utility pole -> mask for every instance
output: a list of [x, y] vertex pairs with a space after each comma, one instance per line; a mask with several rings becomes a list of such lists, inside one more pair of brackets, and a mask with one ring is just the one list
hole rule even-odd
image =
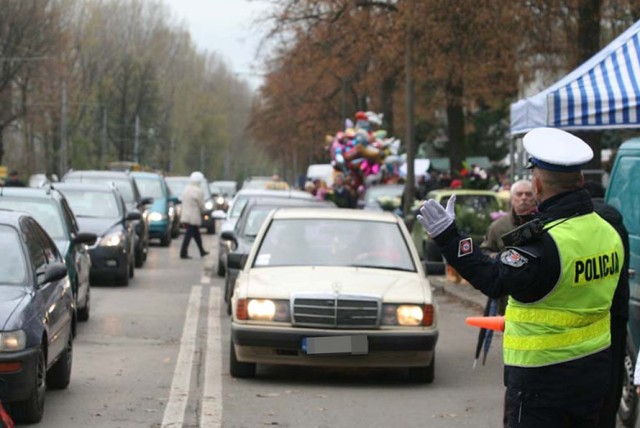
[[61, 96], [62, 100], [61, 114], [60, 135], [59, 167], [59, 172], [61, 178], [64, 175], [68, 168], [67, 161], [67, 122], [67, 101], [66, 82], [62, 82], [62, 92]]
[[413, 204], [415, 192], [414, 151], [415, 153], [414, 142], [414, 109], [415, 105], [414, 98], [414, 83], [412, 75], [412, 55], [413, 33], [413, 22], [414, 2], [410, 2], [411, 10], [407, 17], [405, 69], [406, 89], [406, 137], [407, 159], [407, 177], [406, 179], [403, 209], [405, 216], [410, 212]]
[[135, 129], [134, 150], [134, 161], [135, 163], [139, 163], [139, 128], [140, 126], [139, 121], [139, 117], [140, 116], [136, 115], [135, 120]]

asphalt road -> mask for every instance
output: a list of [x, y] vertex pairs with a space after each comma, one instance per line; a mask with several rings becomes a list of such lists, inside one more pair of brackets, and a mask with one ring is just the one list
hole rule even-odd
[[[278, 366], [259, 366], [257, 379], [234, 379], [228, 374], [229, 322], [220, 305], [223, 280], [214, 274], [218, 236], [202, 235], [212, 254], [204, 259], [182, 260], [177, 256], [182, 235], [167, 248], [152, 246], [147, 262], [127, 287], [93, 287], [91, 320], [80, 325], [75, 344], [71, 385], [65, 391], [48, 391], [43, 427], [220, 427], [395, 427], [500, 427], [504, 389], [502, 382], [501, 336], [495, 337], [486, 365], [471, 369], [477, 332], [464, 324], [464, 317], [479, 314], [478, 309], [446, 294], [438, 294], [440, 338], [437, 345], [435, 382], [428, 385], [412, 384], [402, 369], [376, 369], [344, 370]], [[190, 254], [198, 254], [193, 243]]]

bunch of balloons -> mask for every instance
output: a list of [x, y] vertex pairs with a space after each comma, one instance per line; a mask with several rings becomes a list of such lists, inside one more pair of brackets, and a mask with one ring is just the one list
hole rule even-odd
[[359, 189], [365, 186], [376, 183], [383, 183], [399, 177], [399, 166], [405, 162], [406, 155], [399, 155], [401, 140], [387, 136], [387, 131], [380, 128], [382, 124], [383, 114], [378, 114], [370, 111], [366, 112], [359, 111], [355, 116], [355, 123], [350, 119], [345, 119], [345, 129], [327, 138], [330, 143], [329, 147], [333, 166], [335, 170], [351, 175], [354, 186]]

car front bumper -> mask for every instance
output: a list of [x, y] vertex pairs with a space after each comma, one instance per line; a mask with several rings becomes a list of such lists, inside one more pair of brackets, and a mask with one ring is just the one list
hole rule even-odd
[[22, 367], [19, 371], [11, 373], [0, 373], [0, 400], [4, 402], [9, 402], [22, 401], [28, 398], [31, 394], [36, 384], [37, 366], [39, 347], [27, 349], [19, 352], [4, 353], [0, 353], [0, 364], [21, 362]]
[[159, 221], [151, 221], [149, 225], [149, 238], [162, 238], [166, 236], [171, 226], [170, 220], [161, 220]]
[[[438, 336], [437, 330], [404, 331], [392, 330], [335, 330], [247, 325], [234, 322], [232, 326], [232, 341], [238, 361], [256, 363], [321, 366], [360, 367], [420, 367], [429, 365], [432, 361]], [[333, 354], [308, 355], [302, 349], [303, 338], [329, 337], [330, 336], [366, 336], [368, 344], [368, 351], [365, 355]]]
[[117, 275], [127, 271], [128, 254], [124, 247], [119, 246], [109, 247], [101, 247], [99, 246], [89, 251], [91, 262], [90, 276], [93, 280], [100, 278], [112, 278], [115, 274]]

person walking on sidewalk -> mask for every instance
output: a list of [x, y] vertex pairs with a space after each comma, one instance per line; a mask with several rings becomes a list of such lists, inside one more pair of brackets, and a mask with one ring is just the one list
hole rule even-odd
[[181, 221], [186, 224], [186, 229], [181, 247], [180, 256], [183, 259], [189, 259], [188, 251], [189, 243], [193, 237], [199, 249], [201, 258], [209, 254], [203, 247], [200, 229], [202, 218], [202, 213], [204, 210], [204, 195], [199, 183], [205, 178], [201, 172], [196, 171], [191, 174], [189, 183], [185, 188], [181, 197], [182, 202]]
[[439, 247], [445, 257], [471, 285], [490, 297], [510, 296], [506, 307], [503, 352], [509, 409], [508, 426], [512, 428], [597, 428], [611, 376], [611, 356], [610, 309], [625, 258], [625, 251], [621, 237], [610, 224], [596, 213], [589, 192], [583, 189], [584, 177], [580, 168], [593, 158], [593, 151], [583, 140], [565, 131], [552, 128], [534, 128], [523, 137], [523, 145], [530, 155], [534, 195], [538, 203], [538, 213], [535, 220], [520, 227], [503, 239], [508, 245], [496, 258], [474, 248], [472, 239], [459, 232], [454, 221], [453, 201], [449, 201], [446, 209], [434, 200], [427, 200], [421, 208], [418, 219]]

